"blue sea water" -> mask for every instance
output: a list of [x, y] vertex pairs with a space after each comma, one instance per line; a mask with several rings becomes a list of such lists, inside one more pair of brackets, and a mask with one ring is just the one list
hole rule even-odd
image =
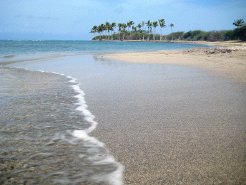
[[208, 46], [200, 44], [183, 43], [151, 42], [133, 42], [111, 41], [100, 41], [102, 42], [96, 41], [12, 41], [2, 40], [0, 43], [0, 56], [9, 55], [29, 54], [49, 52], [56, 53], [64, 52], [69, 53], [91, 53], [114, 52], [138, 51], [142, 51], [168, 50], [185, 49], [197, 47], [208, 47]]

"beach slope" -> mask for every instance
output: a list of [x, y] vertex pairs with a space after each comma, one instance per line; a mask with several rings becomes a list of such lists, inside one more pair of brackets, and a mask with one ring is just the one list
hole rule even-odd
[[182, 65], [196, 67], [212, 71], [216, 74], [242, 82], [246, 82], [246, 43], [222, 42], [209, 43], [207, 42], [198, 42], [204, 44], [208, 44], [216, 47], [208, 48], [199, 48], [184, 50], [168, 51], [146, 52], [116, 53], [118, 54], [108, 54], [101, 56], [108, 59], [122, 61], [126, 62], [143, 63], [158, 63], [169, 64]]

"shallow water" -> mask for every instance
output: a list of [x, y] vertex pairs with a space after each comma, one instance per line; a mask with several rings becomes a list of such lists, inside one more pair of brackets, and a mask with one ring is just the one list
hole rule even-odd
[[[75, 104], [78, 98], [72, 97], [79, 95], [73, 89], [68, 87], [71, 85], [66, 77], [54, 74], [50, 74], [39, 72], [33, 72], [22, 70], [0, 68], [1, 84], [0, 96], [1, 100], [0, 109], [0, 161], [1, 165], [0, 170], [0, 184], [65, 184], [116, 185], [121, 184], [121, 178], [122, 168], [109, 153], [102, 143], [86, 134], [85, 131], [91, 128], [91, 124], [88, 120], [88, 115], [81, 115], [81, 112], [75, 109], [79, 106]], [[74, 132], [84, 131], [83, 138], [79, 137], [74, 137]]]

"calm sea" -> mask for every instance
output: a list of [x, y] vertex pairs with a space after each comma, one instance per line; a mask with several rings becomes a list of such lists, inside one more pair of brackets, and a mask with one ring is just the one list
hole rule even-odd
[[208, 46], [199, 44], [181, 43], [177, 43], [143, 42], [132, 42], [110, 41], [104, 41], [100, 42], [96, 41], [5, 41], [1, 40], [0, 43], [0, 56], [9, 55], [29, 54], [36, 53], [53, 52], [51, 53], [62, 52], [68, 52], [72, 53], [76, 52], [83, 53], [119, 52], [132, 51], [145, 51], [164, 50], [168, 50], [185, 49], [197, 47], [206, 47]]

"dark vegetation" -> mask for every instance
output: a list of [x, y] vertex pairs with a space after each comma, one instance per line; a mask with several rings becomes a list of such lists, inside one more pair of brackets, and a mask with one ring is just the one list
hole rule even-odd
[[167, 27], [164, 19], [158, 19], [160, 20], [151, 22], [150, 20], [146, 22], [143, 21], [135, 26], [133, 20], [126, 23], [111, 23], [107, 22], [98, 26], [93, 26], [90, 33], [94, 34], [93, 40], [134, 40], [151, 41], [160, 40], [171, 41], [176, 40], [199, 41], [222, 41], [237, 40], [246, 41], [246, 26], [243, 19], [239, 19], [233, 22], [233, 25], [237, 27], [233, 30], [209, 31], [196, 30], [192, 31], [184, 32], [173, 32], [174, 23], [172, 23], [169, 25], [171, 33], [167, 35], [162, 34], [163, 30]]

